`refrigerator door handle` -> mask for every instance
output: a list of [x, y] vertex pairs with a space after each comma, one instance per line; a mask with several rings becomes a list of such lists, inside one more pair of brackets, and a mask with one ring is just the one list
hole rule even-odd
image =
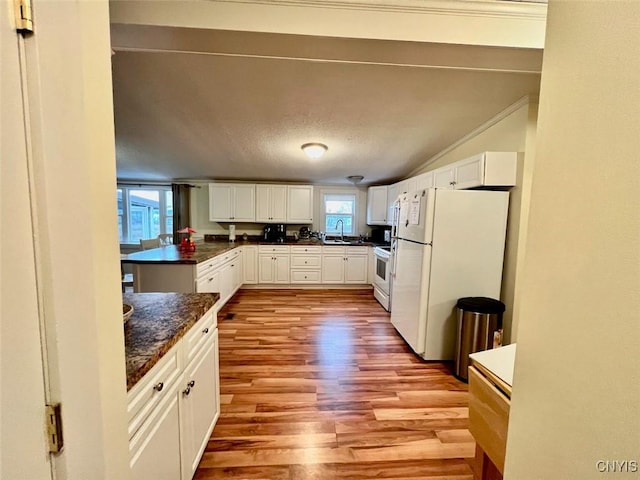
[[394, 279], [396, 275], [397, 257], [397, 249], [398, 241], [397, 239], [392, 242], [391, 250], [392, 258], [391, 271], [391, 275]]

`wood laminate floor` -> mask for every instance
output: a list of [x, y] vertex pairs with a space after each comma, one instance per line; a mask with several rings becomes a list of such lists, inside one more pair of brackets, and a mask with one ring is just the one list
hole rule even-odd
[[194, 478], [198, 480], [213, 479], [394, 479], [473, 480], [471, 467], [476, 445], [468, 430], [467, 386], [453, 377], [447, 364], [422, 362], [409, 348], [391, 325], [389, 315], [373, 298], [371, 290], [242, 290], [219, 312], [221, 414]]

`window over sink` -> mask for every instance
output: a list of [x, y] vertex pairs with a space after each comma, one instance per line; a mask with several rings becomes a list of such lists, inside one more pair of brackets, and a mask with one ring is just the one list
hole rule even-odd
[[141, 239], [154, 238], [163, 233], [173, 233], [173, 203], [171, 187], [154, 185], [124, 185], [120, 184], [117, 189], [118, 226], [119, 232], [119, 240], [121, 244], [138, 244]]
[[343, 228], [344, 235], [355, 235], [355, 228], [356, 222], [355, 218], [356, 206], [356, 195], [348, 193], [323, 193], [323, 210], [324, 222], [323, 224], [325, 233], [329, 235], [340, 235], [342, 231], [339, 221], [342, 220], [344, 229]]

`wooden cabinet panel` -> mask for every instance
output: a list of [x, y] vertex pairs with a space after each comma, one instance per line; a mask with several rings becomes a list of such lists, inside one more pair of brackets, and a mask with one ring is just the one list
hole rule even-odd
[[473, 365], [469, 370], [469, 429], [478, 444], [496, 466], [501, 473], [504, 471], [504, 463], [506, 447], [510, 401], [507, 397], [484, 377]]

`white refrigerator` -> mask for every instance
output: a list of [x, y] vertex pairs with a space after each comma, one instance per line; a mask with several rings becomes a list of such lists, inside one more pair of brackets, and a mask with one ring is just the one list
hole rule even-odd
[[456, 340], [456, 301], [462, 297], [481, 297], [500, 298], [509, 196], [508, 192], [496, 191], [427, 189], [401, 195], [395, 221], [392, 274], [393, 284], [393, 298], [391, 312], [391, 323], [415, 352], [426, 360], [450, 360], [454, 359]]

